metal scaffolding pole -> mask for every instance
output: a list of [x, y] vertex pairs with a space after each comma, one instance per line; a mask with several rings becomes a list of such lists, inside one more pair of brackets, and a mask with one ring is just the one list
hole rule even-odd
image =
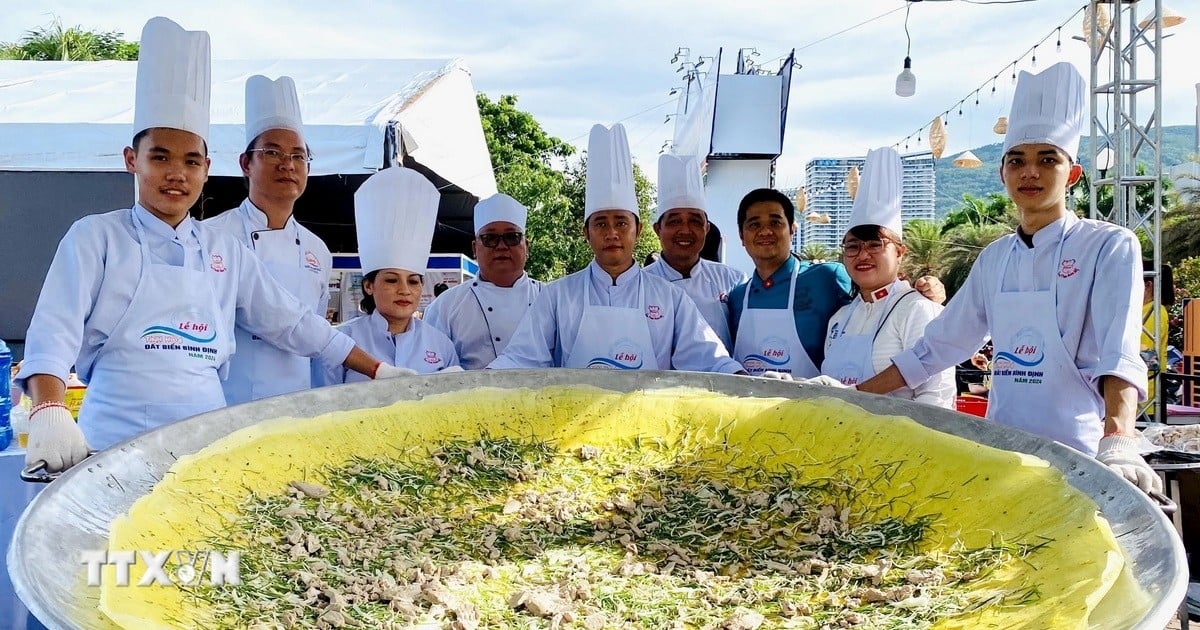
[[[1156, 315], [1161, 304], [1162, 232], [1163, 189], [1161, 110], [1162, 106], [1162, 0], [1089, 0], [1089, 9], [1085, 27], [1090, 31], [1087, 39], [1091, 47], [1091, 114], [1090, 217], [1111, 222], [1135, 231], [1150, 251], [1143, 251], [1143, 258], [1153, 261], [1152, 270], [1145, 273], [1145, 279], [1153, 281], [1153, 303], [1148, 321], [1143, 321], [1143, 331], [1152, 339], [1155, 355], [1167, 333]], [[1165, 404], [1160, 386], [1139, 411], [1154, 413], [1158, 421], [1166, 421]], [[1139, 24], [1137, 10], [1153, 6], [1153, 14]], [[1103, 193], [1107, 188], [1111, 193], [1111, 208], [1105, 201]], [[1158, 357], [1159, 369], [1165, 369], [1165, 357]]]

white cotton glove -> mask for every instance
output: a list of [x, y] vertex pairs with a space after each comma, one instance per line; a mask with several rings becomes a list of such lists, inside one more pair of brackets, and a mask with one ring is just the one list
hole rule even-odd
[[1144, 492], [1149, 493], [1153, 492], [1162, 493], [1162, 483], [1161, 479], [1140, 454], [1138, 448], [1140, 441], [1137, 437], [1121, 435], [1113, 435], [1101, 439], [1096, 459], [1110, 467]]
[[376, 368], [374, 376], [374, 380], [379, 380], [409, 376], [414, 376], [418, 374], [416, 371], [408, 368], [394, 366], [382, 361]]
[[26, 466], [32, 465], [36, 462], [45, 461], [47, 472], [57, 472], [65, 470], [84, 460], [88, 456], [89, 448], [80, 429], [70, 413], [65, 407], [52, 406], [40, 409], [29, 418], [29, 437], [26, 458]]
[[805, 379], [798, 382], [807, 385], [815, 385], [840, 388], [847, 388], [847, 386], [837, 379], [826, 375], [821, 375], [813, 378]]
[[775, 379], [785, 381], [792, 381], [794, 380], [790, 373], [771, 371], [764, 371], [759, 377], [764, 378]]
[[460, 366], [449, 366], [439, 371], [439, 373], [445, 373], [464, 372], [465, 370]]

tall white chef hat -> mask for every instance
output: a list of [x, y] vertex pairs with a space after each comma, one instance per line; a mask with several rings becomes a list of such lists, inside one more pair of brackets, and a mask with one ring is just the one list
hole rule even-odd
[[402, 269], [411, 272], [425, 274], [436, 224], [440, 195], [436, 187], [417, 171], [402, 167], [391, 167], [375, 173], [362, 184], [354, 195], [356, 231], [358, 238], [360, 262], [364, 273], [390, 268]]
[[521, 231], [525, 230], [527, 215], [527, 208], [513, 198], [505, 194], [497, 193], [478, 202], [474, 209], [474, 232], [478, 235], [485, 226], [491, 223], [500, 221], [512, 223]]
[[137, 63], [134, 120], [134, 135], [151, 128], [170, 128], [191, 132], [207, 140], [210, 116], [211, 66], [209, 33], [202, 31], [187, 31], [174, 22], [164, 17], [154, 17], [147, 22], [141, 34], [139, 59]]
[[664, 154], [659, 157], [658, 168], [658, 200], [654, 218], [656, 222], [669, 210], [677, 208], [694, 208], [706, 212], [706, 203], [699, 162], [695, 156], [683, 156]]
[[1067, 62], [1058, 62], [1036, 75], [1021, 71], [1014, 93], [1013, 102], [1003, 147], [1004, 155], [1015, 146], [1026, 144], [1051, 144], [1061, 149], [1073, 158], [1076, 158], [1085, 116], [1084, 97], [1086, 88], [1084, 80], [1074, 66]]
[[594, 125], [589, 135], [585, 195], [584, 221], [596, 212], [603, 210], [625, 210], [637, 215], [639, 210], [634, 185], [631, 154], [624, 126], [618, 123], [608, 129], [601, 125]]
[[891, 147], [882, 147], [868, 152], [858, 190], [854, 200], [847, 230], [863, 225], [876, 225], [884, 227], [899, 235], [903, 234], [901, 213], [902, 187], [902, 161], [896, 150]]
[[264, 132], [271, 129], [287, 129], [295, 132], [303, 138], [302, 115], [294, 81], [291, 77], [283, 76], [274, 81], [262, 75], [253, 75], [247, 79], [245, 86], [245, 128], [247, 145]]

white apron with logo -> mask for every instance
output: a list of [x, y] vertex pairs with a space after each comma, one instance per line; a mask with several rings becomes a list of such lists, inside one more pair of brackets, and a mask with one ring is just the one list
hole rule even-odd
[[570, 350], [563, 358], [564, 367], [635, 370], [652, 370], [663, 369], [658, 364], [645, 311], [644, 278], [638, 277], [639, 284], [637, 306], [632, 308], [609, 306], [593, 306], [590, 300], [591, 286], [584, 285], [585, 305], [576, 338]]
[[862, 301], [856, 300], [844, 320], [835, 324], [830, 333], [830, 339], [821, 370], [822, 374], [835, 378], [848, 387], [853, 387], [876, 375], [873, 364], [873, 347], [875, 339], [900, 301], [917, 292], [913, 290], [899, 292], [900, 281], [895, 281], [890, 285], [886, 302], [878, 307], [883, 314], [874, 330], [869, 333], [851, 335], [844, 332], [850, 322], [855, 310]]
[[[281, 350], [239, 326], [235, 328], [236, 353], [230, 364], [229, 375], [223, 385], [228, 404], [236, 404], [311, 388], [311, 359]], [[307, 267], [298, 227], [293, 220], [292, 229], [254, 230], [239, 207], [231, 211], [239, 212], [249, 239], [250, 247], [268, 270], [269, 274], [287, 291], [307, 307], [317, 304], [324, 290], [327, 279], [324, 274], [311, 272]]]
[[786, 309], [749, 307], [750, 285], [747, 285], [735, 343], [734, 357], [751, 376], [760, 376], [765, 370], [791, 374], [795, 379], [816, 377], [819, 372], [803, 346], [797, 332], [794, 314], [795, 285], [800, 265], [794, 265], [788, 287], [788, 301]]
[[[222, 314], [208, 271], [193, 270], [186, 254], [183, 268], [153, 262], [144, 229], [135, 213], [132, 218], [141, 251], [141, 268], [139, 281], [127, 309], [101, 348], [87, 378], [88, 391], [79, 414], [79, 425], [92, 449], [104, 449], [142, 432], [226, 405], [218, 370], [228, 361], [231, 335], [222, 329]], [[201, 262], [208, 266], [209, 254], [201, 243]]]
[[[1005, 271], [1012, 254], [1011, 248], [1000, 266], [993, 304], [991, 330], [995, 352], [987, 417], [1003, 424], [1059, 441], [1094, 457], [1104, 430], [1100, 414], [1104, 401], [1100, 394], [1079, 372], [1062, 339], [1057, 320], [1057, 272], [1048, 291], [1002, 292]], [[1054, 261], [1061, 261], [1065, 232], [1060, 238]]]

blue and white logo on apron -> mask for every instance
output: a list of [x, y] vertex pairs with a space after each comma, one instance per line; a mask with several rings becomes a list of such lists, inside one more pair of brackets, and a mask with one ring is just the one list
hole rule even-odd
[[791, 369], [783, 369], [792, 361], [787, 340], [777, 336], [770, 336], [762, 340], [760, 352], [747, 354], [742, 362], [747, 371], [753, 374], [768, 370], [773, 370], [790, 373]]
[[1041, 364], [1044, 359], [1044, 338], [1035, 328], [1027, 327], [1019, 330], [1007, 347], [996, 354], [994, 368], [998, 370], [1006, 370], [1035, 367]]
[[608, 369], [635, 370], [639, 369], [645, 364], [638, 344], [628, 339], [619, 339], [612, 346], [611, 357], [595, 357], [590, 360], [586, 367], [590, 369]]

